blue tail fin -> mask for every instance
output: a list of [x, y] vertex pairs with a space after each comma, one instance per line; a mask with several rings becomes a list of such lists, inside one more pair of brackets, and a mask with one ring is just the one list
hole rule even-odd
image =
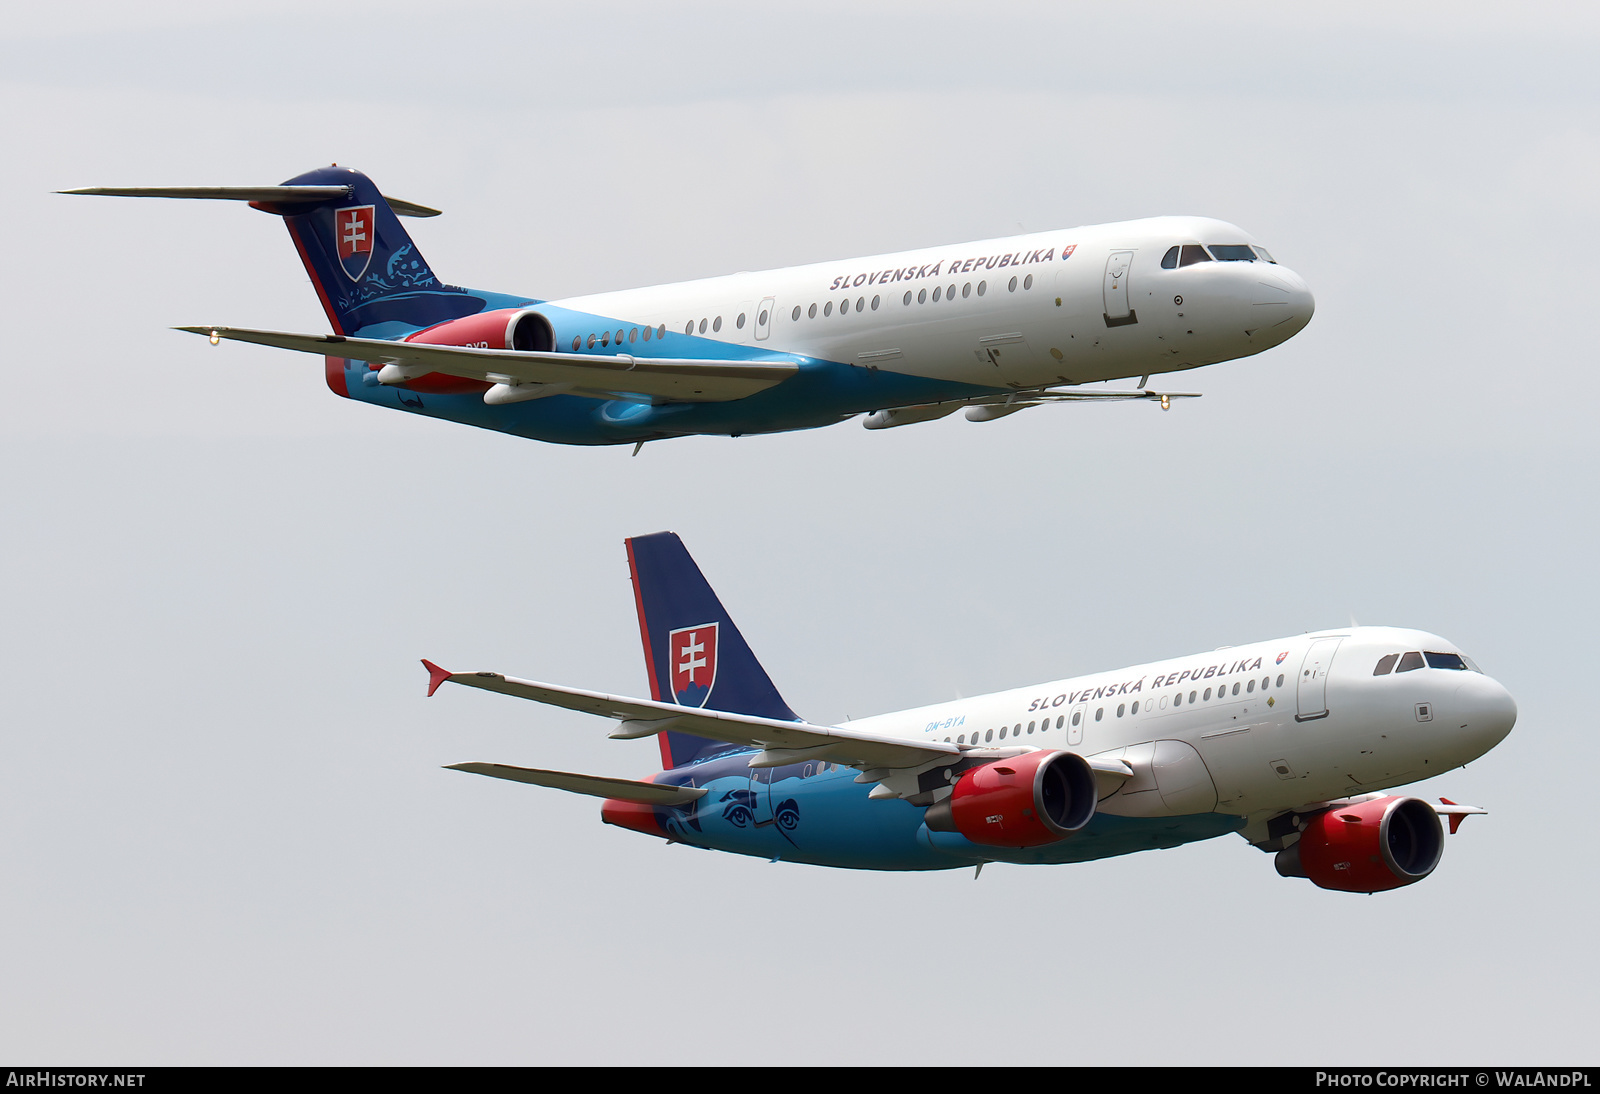
[[[799, 720], [786, 704], [677, 535], [665, 532], [630, 539], [626, 542], [652, 696], [654, 700], [783, 720]], [[683, 733], [664, 732], [659, 735], [663, 766], [669, 770], [732, 746]]]
[[257, 208], [282, 216], [336, 333], [374, 337], [398, 337], [423, 327], [477, 313], [489, 307], [515, 306], [526, 299], [474, 291], [440, 282], [382, 194], [368, 177], [353, 169], [331, 166], [310, 171], [287, 181], [284, 185], [349, 186], [348, 195], [322, 202], [252, 202]]

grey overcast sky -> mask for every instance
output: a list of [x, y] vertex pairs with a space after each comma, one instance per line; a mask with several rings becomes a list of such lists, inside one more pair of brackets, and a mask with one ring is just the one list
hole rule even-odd
[[[1593, 428], [1600, 17], [1587, 5], [1205, 4], [581, 4], [279, 3], [260, 9], [158, 2], [9, 10], [0, 34], [5, 395], [0, 420], [0, 1057], [37, 1063], [1592, 1063], [1597, 1000], [1593, 624], [1600, 434]], [[1355, 621], [1427, 628], [1457, 641], [1518, 698], [1518, 729], [1482, 760], [1414, 789], [1482, 805], [1425, 884], [1370, 898], [1317, 891], [1235, 837], [1082, 866], [878, 876], [706, 854], [602, 826], [592, 800], [439, 770], [451, 761], [490, 760], [638, 777], [655, 770], [654, 742], [608, 742], [601, 721], [472, 692], [425, 697], [419, 658], [634, 694], [646, 690], [621, 538], [667, 528], [681, 533], [792, 706], [827, 721]], [[1146, 405], [1040, 408], [1002, 421], [655, 443], [642, 453], [551, 447], [334, 399], [315, 359], [172, 333], [179, 322], [320, 330], [326, 322], [281, 226], [241, 206], [53, 197], [75, 185], [273, 183], [330, 160], [363, 168], [389, 193], [447, 210], [413, 232], [441, 275], [474, 286], [552, 296], [1168, 212], [1217, 216], [1245, 226], [1312, 284], [1318, 315], [1284, 348], [1182, 378], [1207, 396], [1164, 414]]]

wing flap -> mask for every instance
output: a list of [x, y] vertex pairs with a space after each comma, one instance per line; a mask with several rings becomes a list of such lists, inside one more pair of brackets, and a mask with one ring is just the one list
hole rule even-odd
[[778, 384], [799, 371], [793, 362], [731, 362], [701, 359], [675, 359], [457, 347], [329, 335], [315, 335], [221, 327], [181, 327], [176, 329], [217, 339], [228, 339], [290, 350], [375, 363], [422, 366], [432, 371], [493, 383], [565, 384], [574, 390], [603, 397], [622, 393], [698, 402], [729, 401], [747, 397]]
[[596, 797], [617, 799], [649, 805], [674, 806], [687, 805], [708, 792], [701, 788], [664, 786], [641, 781], [610, 778], [550, 770], [532, 769], [493, 763], [470, 762], [445, 766], [451, 769], [556, 789]]

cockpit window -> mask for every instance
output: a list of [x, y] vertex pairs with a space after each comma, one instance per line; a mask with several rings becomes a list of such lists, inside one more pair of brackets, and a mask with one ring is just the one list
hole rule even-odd
[[1257, 256], [1254, 250], [1248, 245], [1238, 244], [1240, 245], [1213, 245], [1208, 249], [1217, 261], [1257, 261]]
[[1411, 651], [1404, 654], [1400, 660], [1396, 672], [1406, 672], [1422, 668], [1425, 664], [1421, 652]]
[[1160, 264], [1163, 269], [1173, 269], [1177, 267], [1180, 249], [1177, 245], [1169, 248], [1163, 257]]
[[1276, 264], [1275, 259], [1263, 248], [1255, 245], [1254, 249], [1261, 259], [1269, 263]]
[[1211, 257], [1204, 248], [1198, 245], [1183, 245], [1181, 252], [1181, 257], [1179, 265], [1183, 267], [1197, 263], [1211, 261]]
[[1387, 674], [1392, 670], [1396, 662], [1400, 656], [1399, 654], [1388, 654], [1379, 660], [1373, 673], [1374, 676], [1379, 676]]
[[1461, 656], [1453, 653], [1426, 652], [1425, 657], [1430, 668], [1467, 671], [1467, 666]]

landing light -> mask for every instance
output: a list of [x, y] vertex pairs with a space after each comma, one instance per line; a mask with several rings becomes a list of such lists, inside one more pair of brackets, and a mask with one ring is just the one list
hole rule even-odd
[[1170, 410], [1170, 397], [1166, 394], [1161, 394], [1160, 401], [1161, 409], [1164, 411]]
[[217, 330], [214, 329], [210, 331], [209, 337], [209, 341], [214, 347], [220, 343], [220, 337]]

